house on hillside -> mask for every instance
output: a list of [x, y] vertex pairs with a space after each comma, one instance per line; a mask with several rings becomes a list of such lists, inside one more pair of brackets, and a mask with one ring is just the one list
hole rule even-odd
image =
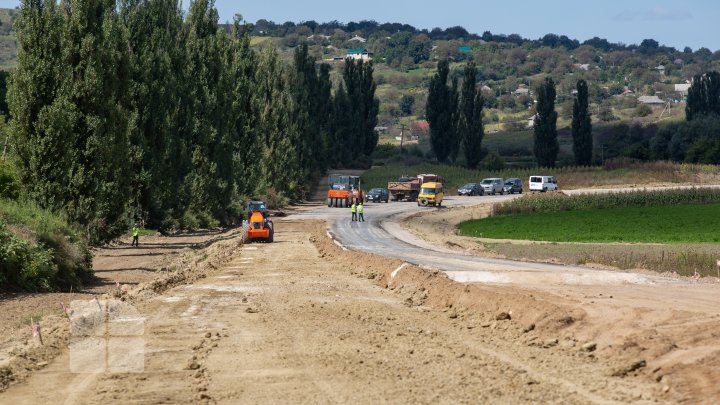
[[348, 41], [355, 42], [364, 43], [368, 40], [364, 38], [357, 35], [354, 36], [354, 37], [348, 40]]
[[588, 64], [582, 64], [576, 63], [572, 65], [574, 69], [579, 70], [589, 71], [590, 67], [590, 65]]
[[522, 85], [516, 89], [513, 93], [514, 95], [518, 96], [529, 95], [530, 93], [530, 89], [523, 85]]
[[639, 98], [638, 96], [638, 101], [642, 104], [651, 105], [649, 106], [656, 107], [661, 107], [665, 106], [666, 102], [661, 99], [657, 96], [640, 96]]
[[680, 94], [681, 97], [686, 97], [688, 94], [689, 89], [692, 85], [689, 83], [685, 83], [681, 84], [675, 84], [674, 86], [674, 90], [675, 92]]
[[665, 66], [663, 65], [659, 65], [654, 69], [657, 71], [662, 75], [666, 74], [665, 73]]
[[352, 48], [347, 51], [347, 53], [344, 59], [360, 60], [367, 61], [372, 60], [373, 53], [364, 48]]
[[634, 96], [635, 94], [635, 92], [634, 91], [630, 89], [626, 86], [621, 94], [624, 96]]

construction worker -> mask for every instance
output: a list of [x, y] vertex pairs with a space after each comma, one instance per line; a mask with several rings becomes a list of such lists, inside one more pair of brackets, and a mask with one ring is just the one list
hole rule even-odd
[[139, 246], [139, 228], [137, 223], [135, 223], [132, 229], [132, 233], [133, 239], [131, 245], [132, 246]]
[[363, 208], [363, 204], [362, 200], [360, 200], [357, 207], [358, 221], [363, 222], [364, 222], [364, 217], [363, 213], [364, 209]]
[[357, 206], [355, 201], [354, 200], [351, 206], [352, 220], [350, 221], [356, 221], [357, 219]]

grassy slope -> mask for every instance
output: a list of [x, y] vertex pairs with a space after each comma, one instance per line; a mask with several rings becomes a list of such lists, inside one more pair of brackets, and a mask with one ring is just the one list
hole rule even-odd
[[467, 222], [459, 226], [462, 235], [502, 239], [536, 240], [562, 242], [635, 242], [658, 243], [699, 243], [720, 241], [720, 203], [710, 205], [694, 205], [659, 207], [602, 209], [528, 215], [526, 214], [495, 217]]

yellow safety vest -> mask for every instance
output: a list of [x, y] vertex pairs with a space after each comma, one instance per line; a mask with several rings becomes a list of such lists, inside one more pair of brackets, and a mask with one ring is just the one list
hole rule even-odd
[[351, 211], [352, 213], [356, 213], [357, 211], [357, 207], [354, 203], [352, 206], [351, 204]]
[[135, 227], [134, 228], [133, 226], [132, 231], [134, 238], [135, 236], [139, 236], [139, 228]]
[[358, 213], [362, 214], [363, 212], [363, 205], [361, 204], [360, 203], [357, 207], [357, 213]]

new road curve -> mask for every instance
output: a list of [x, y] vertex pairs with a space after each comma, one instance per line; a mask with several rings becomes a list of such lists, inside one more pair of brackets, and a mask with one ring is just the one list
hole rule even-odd
[[429, 269], [436, 269], [444, 272], [452, 279], [459, 282], [508, 284], [521, 284], [525, 286], [563, 285], [669, 284], [680, 282], [675, 279], [627, 272], [596, 269], [585, 267], [481, 257], [431, 244], [418, 238], [402, 227], [402, 220], [421, 211], [444, 209], [496, 202], [518, 197], [516, 195], [496, 196], [464, 197], [459, 196], [447, 197], [443, 202], [443, 208], [422, 207], [412, 202], [370, 203], [365, 205], [365, 222], [352, 222], [350, 209], [318, 207], [291, 215], [288, 219], [302, 217], [322, 219], [328, 223], [328, 233], [338, 244], [347, 249], [361, 251], [396, 259]]

